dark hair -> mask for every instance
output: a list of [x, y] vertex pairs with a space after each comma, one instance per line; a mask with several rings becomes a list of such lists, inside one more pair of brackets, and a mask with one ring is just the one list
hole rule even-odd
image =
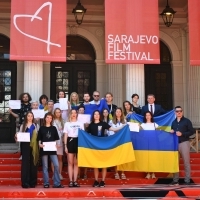
[[21, 94], [20, 93], [19, 100], [21, 100], [22, 103], [23, 101], [23, 96], [26, 95], [27, 95], [29, 100], [28, 99], [29, 103], [32, 99], [29, 93], [26, 92]]
[[118, 107], [119, 108], [115, 108], [117, 109], [115, 110], [114, 115], [112, 120], [113, 124], [117, 124], [117, 120], [116, 113], [117, 110], [120, 110], [121, 112], [120, 123], [125, 124], [126, 123], [123, 111], [122, 110], [122, 108]]
[[85, 111], [85, 107], [82, 103], [81, 105], [79, 105], [77, 110], [80, 110], [78, 109], [83, 108]]
[[143, 119], [143, 122], [146, 123], [147, 122], [146, 118], [146, 114], [149, 113], [151, 116], [151, 121], [153, 124], [154, 120], [152, 113], [150, 111], [146, 111], [148, 112], [145, 112]]
[[95, 112], [98, 112], [100, 116], [100, 119], [99, 119], [101, 122], [101, 114], [99, 110], [95, 110], [92, 115], [91, 118], [91, 123], [94, 123], [95, 119], [94, 121], [94, 116]]
[[86, 93], [87, 94], [90, 96], [89, 92], [84, 92], [83, 97]]
[[123, 109], [125, 117], [128, 113], [127, 114], [125, 107], [125, 103], [128, 103], [130, 106], [130, 111], [132, 111], [132, 109], [133, 105], [128, 101], [127, 100], [123, 102]]
[[39, 99], [40, 104], [42, 104], [42, 99], [46, 99], [46, 101], [48, 101], [48, 97], [44, 94], [40, 96]]
[[47, 116], [51, 116], [52, 118], [52, 120], [50, 124], [52, 126], [53, 125], [53, 121], [54, 117], [52, 113], [50, 112], [49, 112], [45, 114], [43, 122], [43, 125], [46, 126], [46, 120]]
[[132, 94], [132, 97], [130, 98], [135, 98], [133, 97], [137, 96], [139, 100], [139, 95], [137, 94]]
[[176, 106], [174, 109], [180, 108], [181, 109], [183, 108], [180, 106]]
[[65, 96], [65, 92], [63, 90], [59, 90], [56, 97], [57, 97], [58, 100], [59, 98], [59, 93], [62, 92], [63, 92]]
[[28, 111], [25, 116], [24, 119], [24, 121], [22, 125], [22, 132], [25, 132], [25, 130], [27, 126], [26, 127], [27, 124], [27, 120], [28, 122], [27, 118], [28, 114], [32, 114], [33, 118], [32, 123], [34, 123], [34, 114], [30, 111]]
[[149, 96], [153, 96], [155, 99], [155, 95], [153, 94], [148, 94], [147, 97], [148, 99]]
[[106, 108], [105, 107], [102, 111], [101, 116], [101, 121], [105, 120], [104, 119], [103, 112], [106, 110], [108, 112], [107, 121], [108, 124], [109, 120], [109, 110]]

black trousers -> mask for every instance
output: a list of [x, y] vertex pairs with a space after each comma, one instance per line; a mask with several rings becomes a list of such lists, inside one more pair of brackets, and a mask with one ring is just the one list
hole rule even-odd
[[24, 185], [35, 186], [37, 183], [37, 165], [35, 166], [33, 162], [32, 149], [29, 142], [22, 142], [21, 145], [22, 162], [21, 167], [21, 181], [22, 185]]

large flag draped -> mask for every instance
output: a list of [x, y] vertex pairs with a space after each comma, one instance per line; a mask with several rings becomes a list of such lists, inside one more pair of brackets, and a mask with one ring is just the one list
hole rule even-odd
[[129, 127], [125, 125], [125, 127], [112, 136], [106, 137], [99, 137], [93, 136], [82, 130], [79, 130], [78, 143], [78, 165], [81, 167], [103, 168], [114, 166], [134, 161], [135, 159], [134, 151], [131, 140]]
[[[171, 125], [173, 121], [175, 118], [174, 110], [171, 111], [163, 115], [155, 117], [154, 118], [155, 124], [156, 122], [159, 126], [159, 130], [163, 130], [169, 132], [171, 129]], [[132, 114], [128, 116], [127, 120], [131, 122], [142, 123], [143, 123], [143, 116], [136, 114]]]
[[[156, 172], [167, 172], [171, 173], [178, 172], [179, 170], [178, 144], [178, 137], [174, 134], [169, 133], [172, 121], [175, 119], [174, 112], [175, 111], [171, 111], [163, 115], [154, 118], [155, 122], [159, 125], [159, 130], [141, 130], [138, 132], [131, 132], [131, 139], [133, 144], [136, 160], [135, 162], [132, 162], [118, 166], [118, 170], [131, 171]], [[136, 114], [129, 115], [129, 120], [133, 122], [137, 122], [142, 123], [144, 117]]]

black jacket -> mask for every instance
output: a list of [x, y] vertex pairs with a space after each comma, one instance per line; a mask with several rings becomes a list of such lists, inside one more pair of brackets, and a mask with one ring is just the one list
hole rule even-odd
[[171, 128], [176, 132], [176, 131], [180, 131], [182, 134], [183, 135], [178, 137], [179, 139], [179, 143], [186, 141], [189, 141], [189, 137], [194, 134], [195, 131], [192, 125], [191, 121], [183, 116], [178, 123], [177, 118], [172, 122]]

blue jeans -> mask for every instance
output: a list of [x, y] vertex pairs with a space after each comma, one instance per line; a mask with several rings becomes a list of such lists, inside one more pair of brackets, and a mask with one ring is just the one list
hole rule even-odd
[[[50, 155], [50, 158], [54, 166], [54, 178], [53, 182], [55, 186], [61, 185], [60, 184], [59, 169], [59, 165], [57, 155]], [[42, 161], [43, 175], [44, 185], [49, 184], [49, 180], [48, 167], [48, 155], [43, 155], [42, 157]]]

